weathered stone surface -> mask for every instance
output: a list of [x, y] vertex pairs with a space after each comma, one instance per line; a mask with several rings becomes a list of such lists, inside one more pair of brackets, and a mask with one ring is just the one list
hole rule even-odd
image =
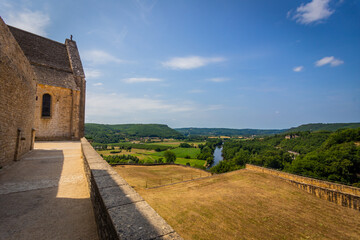
[[[31, 65], [33, 73], [34, 72], [37, 85], [36, 94], [36, 107], [32, 114], [35, 115], [36, 140], [79, 140], [84, 134], [85, 89], [86, 83], [78, 50], [75, 42], [67, 39], [65, 44], [54, 41], [10, 26], [8, 26], [12, 34]], [[42, 98], [45, 93], [51, 95], [51, 103], [50, 116], [43, 117], [41, 113], [42, 107]]]
[[85, 76], [79, 53], [77, 47], [76, 42], [72, 40], [66, 39], [65, 43], [68, 53], [70, 57], [69, 60], [70, 60], [70, 64], [74, 74], [77, 76], [83, 77], [84, 78]]
[[70, 72], [62, 71], [44, 66], [32, 65], [33, 68], [36, 75], [38, 85], [39, 84], [40, 84], [58, 87], [76, 90], [80, 92], [80, 89], [75, 82], [73, 74]]
[[94, 177], [96, 178], [97, 187], [100, 188], [117, 187], [128, 183], [121, 177], [117, 174], [113, 174], [111, 175], [106, 174], [106, 175]]
[[175, 231], [144, 201], [132, 204], [129, 204], [113, 208], [109, 210], [109, 214], [113, 220], [116, 230], [120, 239], [151, 239], [168, 234]]
[[71, 69], [67, 51], [65, 44], [60, 43], [40, 36], [34, 34], [11, 26], [8, 27], [12, 33], [27, 57], [31, 63], [35, 63], [40, 65], [44, 65], [48, 66], [65, 71], [71, 72]]
[[329, 182], [310, 178], [300, 176], [288, 173], [262, 167], [256, 166], [250, 164], [246, 164], [246, 169], [265, 173], [273, 175], [279, 177], [301, 189], [318, 197], [345, 207], [348, 207], [360, 211], [360, 189], [358, 188], [348, 186]]
[[[80, 143], [68, 142], [43, 142], [41, 143], [35, 143], [35, 150], [27, 154], [27, 159], [23, 159], [0, 171], [0, 239], [9, 240], [34, 239], [79, 239], [94, 240], [98, 239], [95, 219], [92, 210], [92, 206], [83, 168], [83, 162], [81, 158]], [[49, 160], [44, 159], [45, 153], [47, 153]], [[74, 145], [78, 149], [73, 149]], [[38, 148], [44, 148], [40, 151]]]
[[32, 146], [32, 130], [34, 126], [35, 99], [36, 87], [35, 77], [31, 65], [2, 19], [0, 17], [0, 107], [0, 166], [5, 166], [20, 158], [24, 154], [30, 150]]
[[98, 189], [101, 195], [106, 208], [109, 209], [114, 207], [123, 205], [137, 202], [142, 201], [144, 201], [141, 196], [134, 191], [131, 187], [126, 184], [127, 185], [123, 185], [112, 187]]
[[[36, 139], [47, 140], [55, 140], [70, 139], [79, 135], [77, 127], [78, 123], [78, 114], [80, 92], [69, 89], [39, 84], [37, 86], [37, 95], [35, 121], [35, 125], [37, 130], [36, 135]], [[51, 105], [51, 117], [45, 118], [41, 117], [42, 99], [43, 94], [50, 94], [52, 98]]]
[[[127, 184], [125, 180], [120, 177], [115, 171], [109, 171], [108, 165], [95, 151], [85, 138], [81, 138], [82, 150], [84, 157], [84, 166], [89, 185], [91, 197], [92, 201], [100, 239], [182, 239], [154, 210], [142, 198], [136, 191]], [[92, 163], [87, 162], [90, 158]]]

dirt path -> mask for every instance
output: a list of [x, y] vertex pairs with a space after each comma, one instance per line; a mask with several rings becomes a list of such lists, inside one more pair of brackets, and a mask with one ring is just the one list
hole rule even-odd
[[0, 171], [0, 239], [98, 239], [96, 230], [96, 226], [86, 181], [83, 168], [83, 163], [81, 157], [81, 147], [80, 142], [39, 142], [35, 144], [35, 149], [20, 160], [9, 167]]

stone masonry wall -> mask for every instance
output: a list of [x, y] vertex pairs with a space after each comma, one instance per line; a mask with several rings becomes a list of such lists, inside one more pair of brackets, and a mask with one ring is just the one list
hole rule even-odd
[[[79, 132], [78, 128], [79, 124], [79, 114], [80, 92], [71, 89], [39, 84], [38, 83], [36, 96], [37, 96], [35, 115], [36, 139], [39, 140], [54, 140], [79, 139]], [[51, 117], [41, 117], [42, 103], [42, 96], [47, 93], [51, 95]]]
[[318, 197], [319, 198], [324, 199], [342, 206], [348, 207], [360, 211], [360, 189], [358, 188], [348, 186], [314, 179], [300, 176], [266, 168], [253, 165], [249, 164], [246, 164], [246, 169], [254, 171], [261, 172], [276, 176], [281, 178], [301, 189]]
[[34, 117], [36, 86], [35, 77], [31, 66], [24, 54], [9, 30], [1, 18], [0, 19], [0, 106], [0, 166], [4, 166], [10, 164], [13, 160], [17, 160], [25, 153], [31, 149], [33, 143], [32, 139], [34, 124]]
[[156, 240], [165, 239], [182, 239], [165, 221], [162, 217], [158, 215], [136, 191], [121, 177], [117, 173], [107, 162], [103, 160], [100, 156], [92, 147], [84, 137], [81, 141], [84, 160], [84, 166], [89, 186], [91, 199], [93, 204], [94, 212], [98, 228], [98, 234], [100, 239], [152, 239]]

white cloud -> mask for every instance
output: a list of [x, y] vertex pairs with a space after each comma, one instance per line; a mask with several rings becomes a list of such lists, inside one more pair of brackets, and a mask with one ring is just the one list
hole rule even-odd
[[224, 108], [224, 105], [206, 105], [184, 99], [171, 97], [169, 98], [160, 98], [150, 95], [134, 97], [133, 95], [128, 94], [102, 93], [98, 91], [88, 91], [86, 97], [87, 101], [86, 108], [86, 122], [111, 123], [161, 123], [172, 124], [177, 123], [178, 126], [192, 125], [194, 122], [199, 123], [199, 121], [207, 120], [211, 118], [211, 115]]
[[296, 66], [298, 67], [294, 67], [293, 70], [295, 72], [299, 72], [303, 71], [304, 67], [302, 66]]
[[0, 4], [0, 15], [3, 17], [6, 24], [28, 31], [42, 36], [47, 36], [46, 29], [50, 24], [50, 18], [48, 14], [41, 11], [33, 11], [29, 9], [23, 7], [21, 8], [10, 3], [7, 1], [2, 1]]
[[163, 66], [168, 67], [172, 69], [193, 69], [205, 66], [211, 63], [224, 62], [226, 59], [222, 57], [215, 57], [209, 58], [197, 56], [190, 56], [188, 57], [179, 57], [171, 58], [171, 59], [167, 61], [162, 63]]
[[315, 64], [318, 68], [319, 67], [329, 64], [333, 67], [338, 66], [344, 63], [345, 62], [339, 59], [337, 59], [333, 56], [328, 56], [330, 57], [325, 57], [315, 62]]
[[86, 109], [88, 115], [105, 117], [114, 115], [115, 116], [121, 116], [124, 114], [132, 114], [139, 115], [151, 113], [172, 113], [192, 111], [194, 110], [193, 104], [175, 103], [170, 103], [167, 101], [160, 100], [149, 97], [145, 97], [141, 98], [132, 97], [122, 94], [108, 94], [88, 93], [87, 96], [87, 111]]
[[83, 53], [82, 56], [84, 60], [92, 64], [98, 64], [117, 63], [124, 63], [125, 61], [114, 56], [104, 51], [100, 50], [88, 50]]
[[102, 86], [104, 84], [100, 82], [97, 83], [94, 83], [93, 86]]
[[[329, 4], [330, 0], [312, 0], [312, 1], [306, 4], [302, 4], [297, 8], [293, 17], [294, 20], [299, 23], [304, 24], [308, 24], [313, 23], [320, 22], [325, 19], [326, 19], [330, 16], [335, 12], [334, 10], [330, 9]], [[291, 12], [292, 11], [288, 12], [288, 17], [292, 16]]]
[[129, 83], [136, 83], [151, 82], [160, 82], [164, 80], [157, 78], [127, 78], [122, 80], [124, 81], [122, 82]]
[[89, 68], [85, 68], [85, 74], [87, 79], [92, 79], [97, 78], [101, 76], [102, 76], [102, 72], [100, 70]]
[[208, 81], [215, 82], [224, 82], [230, 80], [227, 78], [210, 78], [212, 79], [208, 79]]

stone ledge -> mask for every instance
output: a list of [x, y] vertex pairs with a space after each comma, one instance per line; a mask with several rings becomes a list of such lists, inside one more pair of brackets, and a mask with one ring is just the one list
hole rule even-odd
[[[296, 175], [272, 169], [269, 169], [249, 164], [246, 164], [246, 169], [252, 171], [262, 172], [263, 173], [272, 175], [284, 180], [293, 185], [309, 193], [314, 195], [319, 198], [335, 203], [338, 205], [354, 209], [360, 211], [360, 196], [347, 192], [357, 192], [360, 190], [353, 187], [343, 185], [310, 178]], [[345, 190], [344, 192], [341, 190]]]
[[149, 204], [120, 176], [112, 168], [92, 147], [85, 138], [81, 138], [81, 142], [84, 159], [84, 167], [88, 183], [95, 216], [98, 228], [99, 239], [162, 239], [167, 240], [174, 239], [178, 240], [182, 239]]

